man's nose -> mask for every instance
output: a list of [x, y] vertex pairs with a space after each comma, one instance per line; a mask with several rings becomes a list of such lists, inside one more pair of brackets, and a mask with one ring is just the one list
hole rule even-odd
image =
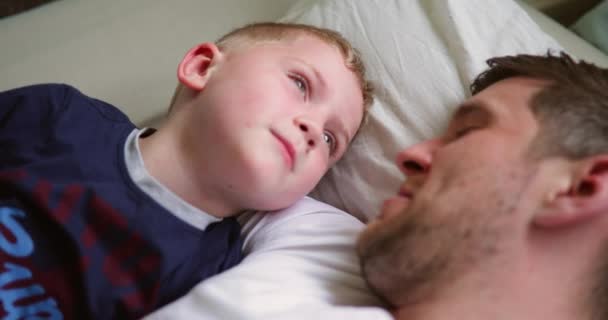
[[439, 145], [439, 139], [434, 139], [432, 140], [428, 140], [417, 144], [403, 150], [397, 155], [396, 162], [397, 165], [404, 175], [411, 176], [430, 173], [433, 155], [435, 150]]
[[316, 147], [321, 143], [322, 133], [322, 129], [312, 117], [301, 116], [294, 119], [294, 123], [297, 127], [302, 133], [304, 137], [307, 146], [306, 151], [310, 150]]

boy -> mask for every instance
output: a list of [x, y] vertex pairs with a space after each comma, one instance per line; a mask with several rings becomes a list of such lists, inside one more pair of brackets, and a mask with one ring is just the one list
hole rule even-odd
[[195, 284], [238, 263], [241, 258], [240, 228], [233, 216], [247, 210], [275, 210], [287, 207], [310, 191], [329, 167], [340, 158], [362, 122], [365, 107], [372, 102], [360, 60], [348, 43], [334, 32], [301, 25], [262, 23], [239, 28], [220, 39], [217, 44], [203, 43], [190, 50], [178, 66], [179, 85], [173, 98], [167, 121], [160, 129], [138, 129], [116, 108], [63, 85], [38, 85], [0, 93], [0, 263], [0, 298], [6, 319], [34, 316], [62, 319], [126, 319], [140, 317], [186, 293]]

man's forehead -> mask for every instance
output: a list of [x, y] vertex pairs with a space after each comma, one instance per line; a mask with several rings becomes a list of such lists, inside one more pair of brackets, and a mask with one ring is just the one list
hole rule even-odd
[[472, 97], [470, 99], [482, 98], [488, 96], [504, 96], [520, 94], [521, 93], [541, 90], [550, 84], [549, 80], [538, 78], [523, 76], [514, 76], [496, 82], [489, 86]]
[[491, 85], [468, 99], [460, 105], [453, 116], [462, 116], [469, 113], [488, 112], [492, 111], [504, 105], [508, 105], [512, 102], [516, 101], [529, 103], [529, 100], [541, 90], [550, 84], [548, 80], [529, 77], [518, 76], [501, 80]]

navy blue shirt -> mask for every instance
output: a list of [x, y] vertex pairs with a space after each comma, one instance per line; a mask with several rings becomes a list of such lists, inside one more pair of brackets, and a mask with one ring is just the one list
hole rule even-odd
[[0, 93], [0, 303], [0, 318], [17, 319], [33, 316], [49, 319], [128, 319], [140, 317], [183, 295], [197, 283], [238, 263], [241, 259], [240, 227], [234, 218], [223, 219], [200, 229], [180, 219], [141, 190], [129, 176], [125, 163], [124, 147], [127, 138], [136, 128], [122, 112], [107, 103], [88, 97], [67, 85], [36, 85]]

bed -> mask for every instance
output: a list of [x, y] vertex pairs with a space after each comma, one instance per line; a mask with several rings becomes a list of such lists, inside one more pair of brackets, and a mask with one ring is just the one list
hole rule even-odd
[[[357, 234], [369, 219], [373, 219], [382, 199], [394, 193], [402, 178], [392, 161], [398, 150], [435, 134], [441, 130], [454, 108], [470, 94], [468, 85], [474, 76], [485, 68], [485, 60], [492, 56], [520, 53], [540, 53], [562, 49], [604, 67], [608, 67], [608, 56], [549, 18], [526, 2], [507, 0], [294, 0], [280, 20], [318, 25], [340, 31], [361, 51], [377, 91], [376, 101], [371, 110], [369, 120], [345, 157], [323, 180], [311, 195], [287, 210], [265, 215], [251, 213], [242, 217], [246, 257], [242, 264], [197, 286], [184, 297], [150, 315], [150, 319], [390, 319], [381, 302], [369, 293], [358, 272], [358, 264], [352, 250]], [[66, 77], [66, 81], [76, 84], [85, 83], [84, 91], [120, 106], [157, 104], [143, 113], [138, 110], [135, 120], [143, 126], [155, 126], [164, 110], [156, 101], [167, 101], [174, 79], [158, 81], [150, 63], [119, 74], [120, 81], [115, 81], [117, 74], [109, 72], [113, 65], [92, 66], [80, 76]], [[41, 56], [44, 74], [39, 77], [28, 77], [19, 72], [33, 53], [4, 48], [4, 54], [17, 61], [12, 65], [3, 65], [4, 75], [14, 73], [15, 79], [0, 79], [0, 89], [37, 81], [63, 81], [55, 78], [56, 65], [49, 64], [45, 54]], [[167, 31], [159, 34], [171, 48], [151, 54], [165, 66], [172, 66], [179, 58], [176, 50], [188, 47]], [[68, 41], [51, 50], [59, 54], [78, 49], [82, 43], [94, 44], [92, 38], [77, 43]], [[90, 58], [101, 60], [108, 54], [137, 57], [138, 52], [122, 51], [109, 52], [97, 45], [98, 54]], [[6, 35], [11, 29], [18, 35], [19, 23], [0, 21], [0, 35]], [[138, 35], [136, 25], [119, 37], [127, 48], [137, 48], [126, 43]], [[63, 31], [81, 39], [101, 35], [95, 31], [83, 35], [76, 29]], [[186, 11], [187, 5], [179, 10], [168, 12], [165, 23]], [[39, 50], [50, 43], [23, 44], [24, 49]], [[129, 27], [127, 14], [124, 21], [115, 21], [113, 29]], [[69, 2], [57, 1], [46, 9], [54, 10], [61, 6], [67, 7]], [[165, 1], [150, 1], [149, 5], [165, 10]], [[95, 10], [120, 10], [96, 4], [86, 4], [97, 6]], [[88, 67], [91, 63], [86, 59], [74, 64]], [[249, 1], [248, 10], [256, 10], [255, 1]], [[142, 93], [144, 88], [153, 95], [147, 97]], [[91, 19], [86, 22], [92, 25], [99, 22]], [[203, 20], [198, 27], [208, 27]], [[126, 112], [132, 115], [133, 110], [126, 107]], [[190, 44], [193, 39], [181, 39]]]
[[151, 315], [148, 319], [390, 319], [381, 302], [370, 295], [359, 276], [352, 244], [364, 222], [373, 218], [382, 200], [396, 191], [402, 177], [392, 161], [398, 150], [438, 133], [455, 107], [470, 94], [468, 86], [476, 74], [485, 69], [485, 60], [492, 56], [565, 50], [578, 57], [608, 68], [608, 56], [527, 3], [502, 0], [301, 0], [296, 2], [280, 20], [312, 24], [341, 31], [362, 53], [371, 78], [377, 89], [377, 96], [368, 122], [344, 159], [329, 172], [312, 194], [315, 198], [331, 205], [303, 213], [306, 202], [315, 201], [309, 198], [284, 211], [269, 215], [250, 214], [242, 218], [246, 239], [245, 252], [247, 256], [241, 265], [198, 285], [186, 296]]

